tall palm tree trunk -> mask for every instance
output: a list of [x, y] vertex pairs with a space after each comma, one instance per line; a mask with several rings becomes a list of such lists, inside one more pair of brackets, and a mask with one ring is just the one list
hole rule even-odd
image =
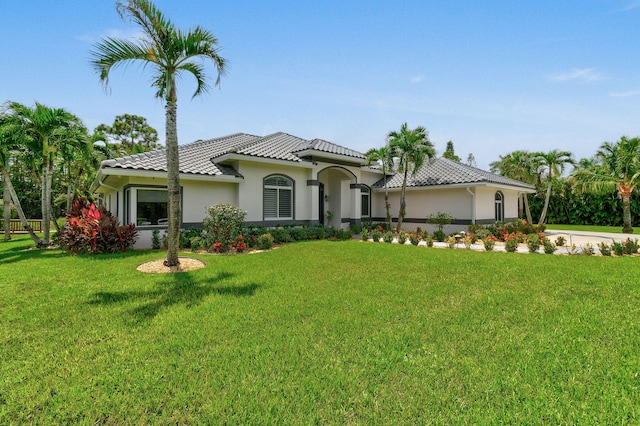
[[24, 228], [38, 247], [42, 246], [42, 242], [32, 229], [22, 209], [19, 199], [11, 182], [8, 174], [5, 168], [0, 165], [0, 170], [7, 185], [12, 200]]
[[170, 267], [179, 265], [178, 251], [179, 247], [180, 218], [181, 214], [180, 199], [179, 162], [177, 130], [176, 124], [177, 114], [177, 105], [175, 101], [167, 100], [166, 107], [166, 139], [167, 161], [167, 171], [168, 211], [168, 246], [167, 257], [164, 264]]
[[630, 208], [631, 201], [631, 193], [626, 191], [621, 194], [623, 205], [623, 226], [622, 233], [633, 233], [632, 223], [631, 218], [631, 206]]
[[552, 187], [552, 180], [550, 176], [548, 187], [546, 192], [545, 201], [544, 207], [539, 220], [538, 225], [542, 225], [545, 221], [549, 204]]
[[406, 212], [405, 196], [406, 194], [406, 184], [408, 172], [408, 168], [405, 166], [404, 175], [404, 179], [401, 191], [400, 207], [399, 212], [398, 222], [397, 229], [398, 233], [402, 229], [402, 225]]
[[385, 180], [384, 184], [385, 190], [385, 194], [384, 201], [385, 199], [386, 217], [386, 222], [388, 226], [388, 229], [392, 229], [391, 218], [390, 209], [390, 205], [388, 201], [389, 195], [388, 197], [387, 177], [385, 173]]
[[3, 177], [3, 211], [4, 237], [4, 241], [8, 241], [11, 240], [11, 204], [10, 206], [11, 197], [9, 193], [9, 183], [7, 179]]

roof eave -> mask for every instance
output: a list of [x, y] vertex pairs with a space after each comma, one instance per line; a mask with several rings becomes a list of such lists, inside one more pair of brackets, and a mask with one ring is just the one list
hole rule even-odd
[[317, 161], [321, 161], [324, 159], [328, 160], [328, 162], [333, 162], [337, 161], [341, 163], [348, 163], [360, 166], [364, 166], [367, 162], [366, 159], [340, 154], [332, 153], [324, 151], [312, 149], [306, 149], [293, 153], [299, 157], [311, 157]]
[[[483, 181], [478, 182], [461, 183], [449, 184], [430, 185], [414, 186], [407, 186], [406, 190], [408, 191], [428, 189], [443, 189], [456, 188], [479, 187], [492, 187], [502, 189], [514, 190], [525, 193], [534, 193], [536, 192], [535, 188], [530, 188], [519, 186]], [[392, 192], [401, 191], [401, 186], [396, 187], [388, 187], [387, 191]], [[379, 188], [374, 188], [374, 192], [385, 191], [384, 186]]]

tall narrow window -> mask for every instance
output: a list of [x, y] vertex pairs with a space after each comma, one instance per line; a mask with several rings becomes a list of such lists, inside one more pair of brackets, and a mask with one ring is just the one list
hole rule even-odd
[[503, 200], [504, 200], [503, 194], [499, 191], [495, 193], [495, 218], [496, 222], [504, 222], [504, 204]]
[[370, 215], [370, 189], [367, 187], [363, 186], [360, 188], [361, 196], [361, 216], [364, 217], [369, 217]]
[[276, 175], [268, 177], [264, 180], [263, 197], [263, 206], [264, 218], [269, 220], [276, 219], [293, 219], [293, 181], [285, 176]]

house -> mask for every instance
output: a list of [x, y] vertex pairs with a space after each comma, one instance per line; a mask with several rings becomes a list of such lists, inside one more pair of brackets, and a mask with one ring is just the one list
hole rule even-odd
[[[377, 167], [368, 167], [363, 153], [320, 139], [307, 140], [278, 131], [264, 137], [240, 133], [179, 146], [183, 228], [201, 226], [207, 207], [220, 203], [231, 203], [246, 211], [246, 223], [270, 226], [292, 223], [321, 224], [328, 226], [348, 228], [366, 222], [382, 222], [385, 217], [384, 195], [385, 177]], [[517, 218], [519, 194], [535, 192], [532, 186], [442, 158], [427, 161], [409, 181], [407, 186], [405, 229], [424, 227], [427, 215], [441, 211], [451, 213], [456, 219], [454, 224], [461, 228], [471, 223], [490, 223]], [[140, 233], [139, 247], [150, 247], [152, 230], [165, 228], [167, 220], [166, 155], [164, 149], [103, 161], [97, 175], [94, 187], [108, 209], [125, 223], [135, 223]], [[402, 175], [393, 173], [385, 178], [393, 217], [398, 211]]]

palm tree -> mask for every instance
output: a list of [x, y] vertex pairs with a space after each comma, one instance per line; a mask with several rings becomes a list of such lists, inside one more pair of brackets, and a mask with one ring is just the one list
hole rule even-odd
[[185, 72], [194, 75], [197, 85], [193, 98], [208, 90], [207, 78], [202, 60], [211, 60], [217, 69], [218, 77], [215, 83], [217, 87], [225, 70], [225, 60], [219, 55], [218, 40], [212, 33], [198, 26], [186, 32], [178, 29], [149, 0], [130, 0], [126, 3], [116, 2], [116, 9], [123, 20], [130, 19], [142, 29], [143, 37], [134, 41], [119, 39], [108, 37], [96, 45], [92, 55], [92, 63], [106, 86], [111, 68], [135, 62], [140, 62], [153, 68], [153, 86], [157, 89], [156, 96], [165, 100], [166, 122], [167, 178], [168, 204], [168, 250], [165, 266], [175, 266], [179, 264], [178, 256], [180, 221], [180, 196], [179, 163], [177, 128], [177, 89], [176, 78]]
[[595, 157], [594, 161], [575, 171], [573, 175], [576, 190], [581, 192], [610, 193], [616, 191], [623, 201], [623, 233], [633, 233], [631, 214], [631, 194], [640, 182], [640, 138], [633, 138], [629, 139], [623, 136], [617, 143], [606, 142], [602, 144]]
[[366, 163], [368, 166], [375, 163], [380, 165], [384, 178], [385, 197], [386, 219], [387, 224], [390, 230], [391, 228], [391, 224], [390, 205], [388, 199], [387, 174], [393, 170], [393, 153], [390, 145], [385, 146], [377, 149], [373, 148], [366, 152]]
[[0, 173], [3, 179], [4, 189], [3, 195], [5, 202], [5, 241], [10, 226], [7, 222], [6, 214], [9, 209], [6, 208], [7, 200], [12, 200], [23, 226], [37, 246], [41, 246], [42, 242], [32, 229], [25, 215], [16, 192], [12, 184], [8, 170], [14, 149], [19, 147], [21, 129], [19, 123], [12, 117], [8, 115], [4, 115], [0, 117]]
[[537, 153], [535, 157], [538, 162], [541, 169], [546, 170], [548, 183], [543, 210], [539, 220], [538, 225], [542, 225], [545, 221], [550, 199], [552, 187], [553, 178], [562, 175], [565, 169], [566, 165], [575, 165], [575, 161], [571, 152], [565, 151], [561, 151], [556, 149], [546, 153]]
[[55, 159], [59, 149], [62, 145], [66, 144], [70, 129], [81, 125], [78, 117], [61, 108], [51, 108], [36, 102], [35, 107], [31, 108], [16, 102], [10, 102], [7, 110], [19, 123], [25, 143], [34, 154], [39, 155], [38, 164], [41, 170], [41, 202], [43, 235], [42, 246], [48, 246], [50, 242], [50, 226], [52, 217], [51, 198], [52, 190], [51, 190]]
[[[518, 150], [499, 157], [500, 159], [490, 164], [490, 171], [528, 184], [535, 184], [537, 179], [538, 164], [535, 158], [537, 154], [526, 151]], [[528, 223], [532, 223], [532, 218], [527, 195], [525, 192], [520, 194]]]
[[403, 220], [406, 214], [406, 204], [405, 199], [407, 182], [409, 169], [414, 176], [424, 162], [424, 160], [435, 156], [435, 150], [433, 144], [429, 141], [427, 132], [425, 128], [420, 126], [412, 130], [408, 128], [407, 123], [403, 123], [401, 127], [400, 131], [391, 131], [387, 137], [388, 144], [391, 148], [394, 156], [399, 159], [398, 170], [403, 173], [403, 182], [401, 191], [400, 208], [398, 218], [397, 231], [401, 230]]

